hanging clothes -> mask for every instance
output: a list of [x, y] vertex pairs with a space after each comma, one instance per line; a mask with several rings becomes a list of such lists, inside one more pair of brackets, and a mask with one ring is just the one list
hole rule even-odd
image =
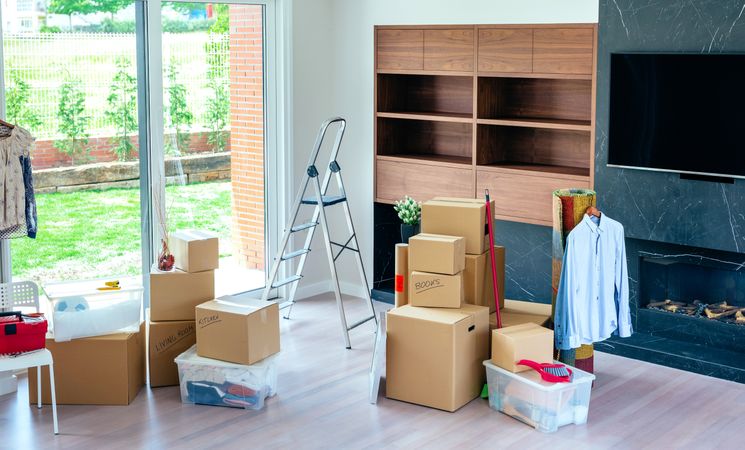
[[[30, 133], [18, 126], [11, 128], [3, 126], [0, 130], [0, 239], [28, 236], [29, 223], [31, 223], [34, 236], [36, 232], [36, 223], [35, 204], [32, 187], [32, 195], [27, 197], [25, 177], [23, 167], [27, 164], [23, 161], [28, 158], [28, 177], [31, 178], [30, 167], [30, 150], [34, 140]], [[27, 210], [31, 211], [30, 222], [27, 222]], [[26, 205], [29, 200], [33, 205]]]
[[37, 231], [37, 214], [34, 187], [33, 186], [33, 178], [31, 160], [30, 156], [20, 156], [25, 190], [25, 206], [26, 228], [26, 233], [29, 238], [35, 239]]
[[555, 325], [555, 342], [558, 349], [567, 350], [605, 340], [614, 334], [624, 337], [630, 336], [632, 331], [629, 302], [629, 290], [623, 225], [603, 214], [600, 218], [585, 215], [582, 221], [568, 235], [559, 287], [556, 300]]

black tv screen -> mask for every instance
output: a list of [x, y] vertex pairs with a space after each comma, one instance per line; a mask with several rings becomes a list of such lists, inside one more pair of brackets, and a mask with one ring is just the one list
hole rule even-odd
[[745, 177], [745, 55], [615, 53], [611, 56], [610, 107], [608, 146], [608, 165], [688, 173]]

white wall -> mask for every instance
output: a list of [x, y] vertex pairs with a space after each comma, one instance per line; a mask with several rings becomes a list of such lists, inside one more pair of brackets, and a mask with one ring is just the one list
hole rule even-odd
[[[295, 0], [297, 6], [306, 3], [295, 17], [302, 22], [314, 20], [310, 14], [318, 14], [318, 4], [327, 9], [321, 24], [294, 24], [307, 32], [306, 25], [315, 28], [317, 34], [310, 43], [303, 38], [293, 39], [297, 46], [294, 51], [303, 51], [304, 67], [311, 68], [311, 80], [295, 80], [296, 89], [312, 89], [314, 92], [295, 92], [295, 103], [304, 113], [295, 113], [296, 127], [303, 121], [303, 129], [294, 134], [307, 141], [295, 141], [295, 158], [304, 153], [297, 144], [307, 144], [309, 128], [317, 127], [322, 118], [318, 114], [339, 115], [347, 119], [348, 127], [340, 159], [368, 275], [368, 280], [372, 283], [373, 228], [373, 82], [374, 25], [407, 24], [495, 24], [518, 23], [596, 23], [598, 18], [598, 0], [461, 0], [457, 2], [442, 0], [328, 0], [323, 2]], [[323, 281], [327, 273], [324, 265], [323, 270], [318, 270], [304, 280], [304, 284]], [[341, 271], [342, 278], [356, 282], [356, 273], [346, 264]], [[322, 247], [317, 246], [318, 251], [310, 261], [321, 266], [325, 262], [319, 259]], [[324, 106], [301, 104], [310, 100], [322, 100]], [[304, 70], [294, 70], [295, 75], [303, 78], [307, 75]], [[343, 223], [335, 222], [335, 229], [341, 229]], [[319, 66], [311, 63], [315, 58], [319, 59]]]

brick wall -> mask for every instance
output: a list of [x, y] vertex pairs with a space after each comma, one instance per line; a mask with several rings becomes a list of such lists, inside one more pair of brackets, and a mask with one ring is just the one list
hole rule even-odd
[[[71, 166], [71, 158], [57, 150], [54, 146], [54, 140], [41, 139], [36, 141], [32, 154], [32, 165], [34, 170]], [[116, 156], [112, 151], [113, 144], [110, 137], [90, 137], [88, 145], [89, 153], [85, 162], [82, 155], [76, 155], [76, 164], [86, 162], [92, 163], [99, 162], [108, 162], [117, 160]], [[207, 142], [208, 132], [194, 132], [191, 137], [188, 154], [211, 152], [213, 147]], [[138, 135], [130, 137], [136, 150], [138, 148]], [[130, 159], [137, 160], [137, 152], [135, 151]], [[169, 134], [165, 136], [166, 142], [173, 137]], [[230, 151], [230, 139], [228, 143], [226, 150]]]
[[249, 268], [264, 269], [264, 154], [262, 30], [262, 6], [254, 6], [230, 5], [230, 62], [231, 134], [230, 138], [233, 205], [233, 239], [241, 265]]

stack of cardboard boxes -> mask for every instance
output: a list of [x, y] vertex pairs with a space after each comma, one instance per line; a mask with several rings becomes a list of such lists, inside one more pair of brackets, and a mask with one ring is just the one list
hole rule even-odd
[[219, 241], [216, 235], [202, 231], [177, 231], [169, 235], [169, 248], [174, 256], [176, 269], [169, 272], [153, 271], [150, 276], [150, 307], [148, 321], [148, 351], [149, 383], [151, 387], [171, 386], [179, 384], [178, 369], [173, 359], [196, 343], [195, 310], [197, 305], [215, 298], [215, 280], [214, 271], [219, 266]]
[[[396, 307], [387, 313], [386, 380], [386, 395], [391, 398], [454, 412], [479, 395], [485, 380], [483, 361], [488, 359], [492, 340], [498, 350], [504, 347], [497, 338], [489, 340], [490, 320], [490, 314], [496, 312], [489, 247], [488, 226], [485, 201], [477, 199], [435, 198], [422, 204], [422, 233], [411, 238], [408, 245], [400, 243], [396, 249]], [[504, 301], [505, 263], [505, 248], [495, 245], [494, 250], [499, 294], [498, 303], [504, 323], [510, 325], [528, 323], [537, 327], [549, 318], [550, 306], [534, 306], [529, 302]], [[515, 356], [496, 351], [509, 360]], [[518, 356], [522, 347], [517, 344]], [[495, 322], [495, 313], [490, 321]]]

